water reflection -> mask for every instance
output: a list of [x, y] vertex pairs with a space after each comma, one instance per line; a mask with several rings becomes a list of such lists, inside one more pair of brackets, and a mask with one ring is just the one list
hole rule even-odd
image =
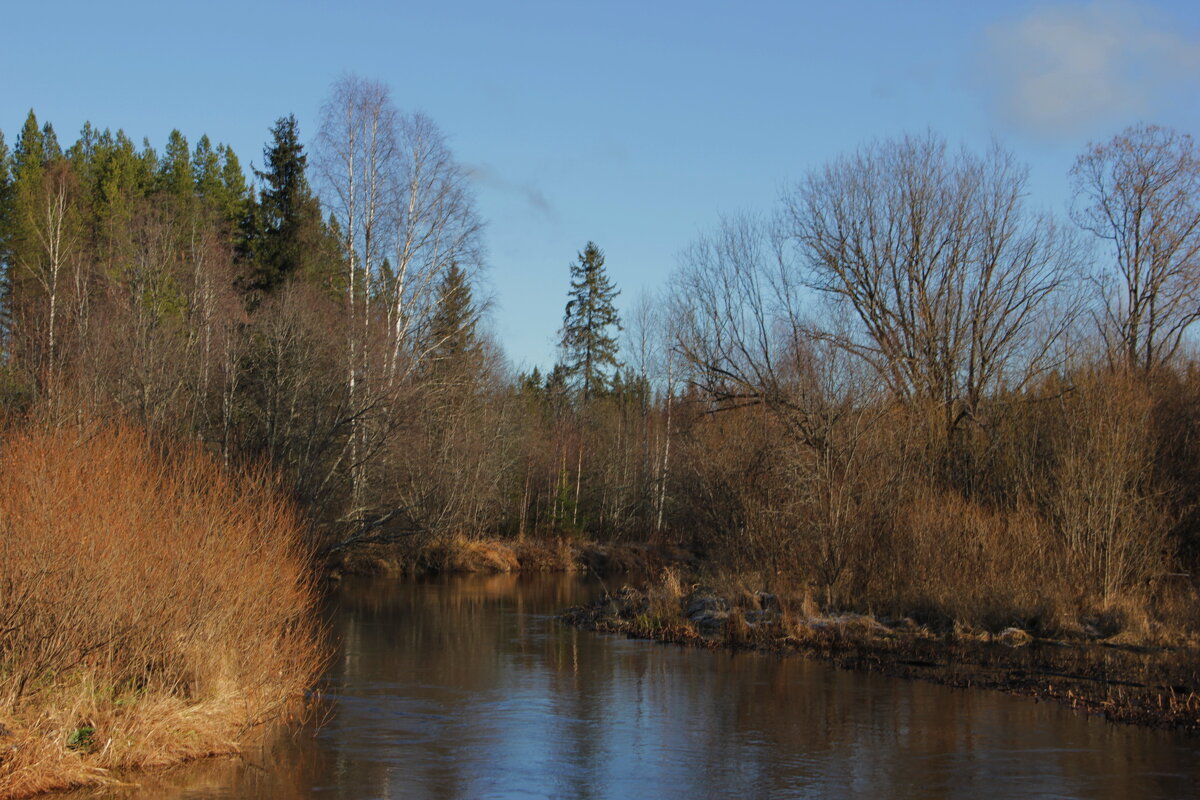
[[88, 793], [87, 797], [159, 798], [465, 798], [854, 797], [991, 798], [1036, 796], [1114, 798], [1196, 796], [1198, 788], [1200, 743], [1180, 736], [1112, 725], [1033, 701], [837, 671], [803, 659], [699, 652], [582, 633], [558, 624], [551, 615], [597, 591], [581, 578], [558, 576], [474, 576], [426, 582], [382, 581], [347, 583], [331, 596], [330, 621], [342, 645], [325, 683], [336, 713], [321, 729], [280, 737], [240, 759], [211, 760], [142, 782], [142, 788]]

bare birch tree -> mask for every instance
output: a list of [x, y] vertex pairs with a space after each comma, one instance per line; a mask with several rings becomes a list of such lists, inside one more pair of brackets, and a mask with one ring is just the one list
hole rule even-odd
[[44, 175], [40, 195], [25, 222], [33, 233], [37, 246], [18, 261], [18, 267], [36, 280], [45, 297], [44, 333], [45, 343], [41, 358], [47, 396], [52, 404], [60, 362], [62, 315], [68, 306], [66, 296], [74, 286], [68, 271], [79, 269], [75, 252], [79, 235], [73, 216], [75, 184], [70, 166], [63, 160], [49, 166]]
[[390, 432], [401, 423], [401, 398], [431, 344], [422, 333], [437, 303], [437, 284], [452, 262], [468, 268], [479, 264], [481, 227], [468, 186], [466, 172], [455, 160], [443, 136], [430, 119], [418, 113], [402, 114], [394, 105], [386, 85], [351, 76], [338, 80], [324, 109], [316, 156], [327, 204], [338, 226], [346, 264], [346, 374], [348, 402], [346, 452], [338, 462], [347, 468], [352, 479], [349, 518], [368, 526], [370, 460], [378, 457]]
[[367, 446], [364, 416], [358, 410], [371, 404], [366, 378], [370, 368], [371, 310], [372, 282], [379, 265], [395, 209], [396, 129], [397, 114], [386, 85], [349, 75], [334, 83], [330, 98], [323, 109], [318, 139], [318, 167], [327, 198], [326, 202], [338, 222], [346, 265], [347, 351], [347, 383], [350, 412], [350, 431], [347, 441], [351, 480], [351, 516], [361, 517], [366, 486], [365, 453]]
[[390, 274], [381, 275], [380, 296], [386, 298], [388, 341], [386, 376], [392, 383], [414, 366], [426, 355], [419, 339], [413, 335], [422, 322], [431, 318], [438, 281], [452, 262], [464, 267], [478, 266], [482, 255], [481, 237], [483, 225], [475, 210], [466, 172], [455, 160], [443, 135], [431, 119], [419, 112], [403, 115], [399, 123], [399, 158], [397, 169], [395, 236]]

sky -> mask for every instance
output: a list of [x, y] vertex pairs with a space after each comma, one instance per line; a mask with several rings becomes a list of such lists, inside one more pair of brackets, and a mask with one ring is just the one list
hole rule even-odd
[[246, 167], [260, 163], [273, 120], [293, 112], [311, 142], [331, 82], [348, 73], [388, 83], [398, 107], [431, 115], [471, 175], [479, 211], [488, 223], [486, 289], [494, 298], [492, 328], [517, 369], [551, 365], [566, 298], [570, 264], [589, 239], [602, 247], [623, 308], [667, 286], [682, 248], [728, 213], [770, 212], [786, 187], [823, 163], [874, 139], [930, 130], [977, 151], [997, 141], [1030, 167], [1030, 202], [1063, 213], [1069, 198], [1069, 168], [1088, 142], [1107, 140], [1135, 122], [1154, 122], [1200, 136], [1200, 3], [1193, 2], [791, 2], [642, 0], [638, 2], [224, 2], [5, 3], [0, 51], [0, 127], [11, 144], [30, 107], [69, 143], [86, 120], [162, 146], [174, 127], [194, 142], [204, 133], [233, 147]]

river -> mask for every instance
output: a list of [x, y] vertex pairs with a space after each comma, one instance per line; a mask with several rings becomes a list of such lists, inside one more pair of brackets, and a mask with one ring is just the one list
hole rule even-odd
[[765, 798], [962, 798], [986, 800], [1014, 797], [1143, 798], [1200, 797], [1200, 740], [1170, 733], [1116, 725], [1053, 704], [839, 670], [804, 658], [699, 651], [577, 631], [556, 621], [555, 612], [596, 595], [598, 582], [574, 575], [498, 575], [424, 580], [347, 580], [331, 592], [326, 609], [332, 634], [340, 644], [321, 687], [330, 702], [324, 723], [277, 737], [237, 758], [213, 759], [137, 780], [140, 786], [77, 794], [89, 798]]

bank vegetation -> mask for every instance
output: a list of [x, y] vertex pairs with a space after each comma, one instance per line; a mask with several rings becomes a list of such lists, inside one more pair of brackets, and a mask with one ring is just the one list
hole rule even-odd
[[[204, 483], [197, 501], [259, 513], [236, 498], [266, 495], [270, 481], [303, 515], [264, 499], [283, 519], [246, 525], [247, 544], [212, 563], [253, 586], [259, 546], [290, 564], [307, 552], [322, 569], [339, 569], [364, 556], [389, 564], [465, 565], [471, 552], [499, 568], [565, 562], [579, 542], [644, 543], [689, 551], [703, 580], [717, 575], [833, 613], [868, 613], [934, 627], [1090, 635], [1190, 647], [1196, 643], [1200, 389], [1192, 326], [1200, 312], [1200, 156], [1188, 135], [1143, 124], [1086, 149], [1065, 179], [1073, 199], [1066, 214], [1042, 209], [1030, 195], [1026, 169], [999, 145], [973, 150], [925, 133], [866, 143], [789, 183], [768, 212], [730, 215], [681, 251], [676, 273], [657, 294], [624, 299], [606, 273], [603, 249], [587, 242], [565, 272], [560, 362], [517, 374], [489, 330], [485, 227], [472, 198], [470, 177], [431, 118], [399, 108], [384, 85], [351, 76], [336, 82], [307, 148], [295, 117], [277, 119], [257, 170], [247, 176], [231, 148], [172, 130], [162, 151], [87, 125], [68, 147], [32, 113], [9, 147], [0, 140], [0, 405], [15, 423], [37, 416], [45, 447], [70, 452], [89, 419], [121, 419], [144, 435], [148, 453], [174, 441]], [[10, 562], [89, 570], [106, 528], [54, 538], [55, 555]], [[169, 531], [174, 550], [216, 556], [210, 527], [132, 517], [127, 529]], [[0, 627], [0, 668], [8, 695], [23, 698], [62, 663], [31, 672], [14, 695], [16, 635]], [[270, 631], [310, 608], [305, 581], [291, 578], [257, 593], [295, 592], [272, 603]], [[53, 613], [136, 595], [88, 580], [65, 587]], [[6, 522], [4, 548], [35, 548], [47, 528]], [[121, 499], [124, 484], [99, 482], [122, 509], [168, 514], [169, 504]], [[129, 552], [130, 570], [169, 569], [175, 559], [142, 564]], [[169, 495], [186, 489], [146, 461]], [[187, 641], [162, 625], [155, 646]], [[177, 663], [153, 679], [185, 680]]]
[[307, 711], [306, 693], [323, 665], [325, 649], [314, 615], [314, 580], [298, 512], [267, 473], [231, 474], [194, 446], [159, 448], [144, 433], [125, 425], [89, 421], [71, 425], [31, 424], [5, 432], [0, 472], [0, 797], [21, 797], [50, 789], [127, 780], [131, 771], [214, 754], [234, 752], [264, 726]]

